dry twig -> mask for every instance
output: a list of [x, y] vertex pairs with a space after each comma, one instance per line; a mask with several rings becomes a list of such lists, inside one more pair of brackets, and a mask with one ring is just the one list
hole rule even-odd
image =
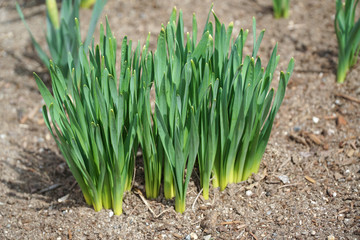
[[289, 184], [278, 187], [278, 189], [285, 188], [286, 187], [290, 187], [302, 184], [302, 182], [297, 183]]
[[20, 119], [20, 123], [22, 124], [27, 123], [25, 122], [29, 119], [33, 119], [35, 116], [40, 110], [42, 106], [41, 104], [40, 106], [38, 105], [34, 107], [28, 114], [24, 116]]
[[314, 184], [315, 183], [317, 183], [315, 182], [317, 181], [312, 178], [308, 176], [305, 176], [305, 179], [310, 182]]
[[197, 195], [192, 205], [192, 208], [193, 212], [195, 209], [194, 208], [198, 198], [199, 198], [203, 190], [202, 188]]
[[359, 104], [360, 104], [360, 99], [358, 99], [354, 97], [339, 93], [335, 93], [335, 96], [344, 98], [345, 99], [350, 101], [355, 102]]
[[39, 193], [44, 193], [55, 189], [61, 186], [63, 184], [57, 183], [55, 184], [54, 184], [50, 186], [40, 190], [40, 191], [37, 192]]
[[[221, 222], [220, 225], [226, 225], [239, 224], [242, 222], [240, 221], [224, 221], [226, 222]], [[239, 227], [240, 228], [242, 228], [247, 226], [248, 225], [244, 224]]]
[[167, 212], [171, 210], [171, 208], [169, 208], [163, 211], [158, 214], [155, 213], [148, 202], [147, 201], [139, 189], [134, 189], [134, 193], [137, 194], [147, 207], [148, 209], [152, 214], [154, 218], [158, 218], [159, 217], [166, 212]]
[[258, 239], [255, 234], [253, 234], [250, 230], [249, 233], [255, 240], [259, 240]]

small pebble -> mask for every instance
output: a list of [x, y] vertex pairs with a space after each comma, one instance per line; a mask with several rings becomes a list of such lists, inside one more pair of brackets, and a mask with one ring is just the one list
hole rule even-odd
[[203, 237], [203, 240], [210, 240], [211, 239], [211, 235], [207, 235]]
[[289, 178], [288, 176], [284, 175], [280, 175], [278, 178], [285, 184], [286, 184], [290, 183]]
[[328, 128], [328, 134], [330, 135], [334, 135], [335, 134], [335, 130], [334, 130], [330, 128], [329, 130]]
[[198, 238], [197, 234], [195, 233], [191, 233], [190, 235], [191, 239], [197, 240]]
[[267, 215], [271, 215], [272, 212], [271, 211], [267, 211]]
[[191, 236], [189, 235], [188, 234], [185, 238], [185, 240], [191, 240]]
[[301, 128], [300, 126], [296, 126], [292, 129], [296, 132], [298, 132], [302, 129]]
[[111, 218], [114, 214], [114, 213], [111, 209], [109, 212], [109, 217]]
[[340, 106], [341, 105], [341, 101], [338, 99], [336, 99], [335, 102], [336, 105]]
[[300, 152], [300, 155], [305, 158], [307, 158], [313, 155], [309, 152]]
[[333, 235], [329, 235], [327, 238], [327, 240], [335, 240], [335, 237]]
[[313, 117], [312, 119], [314, 123], [318, 123], [319, 122], [319, 118], [317, 117]]
[[249, 197], [253, 195], [253, 192], [251, 190], [247, 190], [246, 192], [246, 196], [250, 196]]
[[6, 134], [0, 134], [0, 138], [3, 139], [5, 139], [7, 137]]
[[322, 131], [318, 130], [314, 130], [313, 133], [316, 135], [320, 135]]
[[329, 187], [327, 190], [327, 194], [332, 197], [336, 197], [337, 195], [337, 193], [331, 189]]
[[311, 235], [314, 236], [316, 235], [316, 233], [313, 229], [313, 231], [311, 231]]
[[353, 224], [354, 222], [354, 220], [352, 219], [347, 218], [345, 219], [344, 220], [344, 224], [347, 226], [349, 226]]
[[47, 141], [51, 140], [51, 138], [50, 134], [46, 134], [45, 137], [45, 138]]

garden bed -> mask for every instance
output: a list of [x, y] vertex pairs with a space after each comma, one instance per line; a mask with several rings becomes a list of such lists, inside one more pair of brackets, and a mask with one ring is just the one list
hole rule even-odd
[[[139, 157], [133, 191], [125, 194], [122, 215], [114, 217], [111, 210], [95, 211], [86, 205], [81, 192], [59, 152], [44, 123], [40, 109], [43, 103], [32, 74], [36, 72], [49, 83], [50, 79], [31, 46], [30, 38], [18, 16], [13, 1], [0, 2], [0, 171], [0, 239], [185, 239], [279, 239], [287, 238], [308, 239], [360, 239], [360, 79], [360, 63], [354, 66], [343, 85], [336, 84], [337, 43], [333, 25], [335, 9], [335, 2], [330, 0], [316, 1], [291, 1], [290, 18], [275, 20], [272, 15], [271, 1], [265, 0], [249, 1], [214, 1], [214, 11], [224, 23], [234, 22], [234, 34], [242, 28], [251, 29], [252, 16], [256, 17], [258, 30], [266, 28], [265, 34], [259, 53], [266, 64], [276, 41], [280, 57], [278, 70], [285, 70], [291, 57], [295, 57], [295, 69], [289, 83], [284, 101], [276, 118], [271, 136], [258, 174], [240, 184], [232, 184], [221, 192], [217, 189], [211, 189], [209, 201], [197, 196], [200, 191], [198, 173], [194, 171], [188, 191], [186, 210], [184, 214], [174, 212], [174, 201], [166, 201], [162, 194], [155, 200], [145, 200], [143, 168]], [[166, 24], [174, 5], [183, 11], [185, 26], [190, 32], [193, 11], [197, 16], [200, 29], [204, 24], [212, 1], [184, 1], [144, 0], [120, 1], [110, 0], [105, 7], [101, 21], [105, 21], [104, 15], [108, 16], [111, 28], [119, 41], [125, 34], [134, 41], [140, 40], [144, 44], [148, 31], [152, 33], [150, 47], [154, 51], [161, 23]], [[45, 45], [45, 7], [42, 1], [19, 1], [28, 22], [40, 43]], [[90, 18], [91, 11], [82, 10], [80, 19], [83, 27]], [[251, 49], [250, 33], [246, 51]]]

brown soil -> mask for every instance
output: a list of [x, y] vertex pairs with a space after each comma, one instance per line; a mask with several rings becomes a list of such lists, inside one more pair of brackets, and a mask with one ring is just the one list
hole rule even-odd
[[[177, 214], [173, 209], [173, 201], [167, 201], [161, 196], [155, 201], [147, 201], [154, 214], [150, 211], [136, 192], [127, 193], [124, 200], [124, 215], [111, 217], [111, 210], [96, 212], [85, 204], [81, 193], [43, 122], [40, 108], [43, 103], [32, 75], [33, 70], [49, 82], [49, 76], [32, 49], [29, 36], [16, 13], [14, 1], [0, 1], [0, 190], [0, 239], [200, 239], [324, 239], [360, 239], [360, 102], [360, 64], [356, 65], [348, 75], [346, 82], [340, 85], [335, 82], [337, 55], [337, 45], [333, 27], [335, 1], [329, 0], [315, 1], [311, 0], [291, 1], [291, 11], [289, 19], [275, 20], [272, 16], [271, 1], [265, 0], [244, 1], [224, 0], [214, 2], [214, 10], [224, 23], [234, 22], [234, 32], [238, 32], [241, 27], [251, 29], [251, 17], [256, 16], [258, 29], [267, 29], [259, 54], [266, 62], [273, 46], [279, 41], [280, 69], [284, 70], [291, 56], [296, 60], [295, 71], [290, 81], [284, 101], [277, 116], [269, 143], [258, 175], [243, 183], [229, 186], [225, 191], [211, 190], [209, 202], [200, 197], [195, 201], [199, 190], [198, 179], [195, 173], [187, 195], [187, 211], [183, 214]], [[120, 1], [110, 0], [103, 11], [109, 18], [110, 24], [118, 41], [126, 34], [131, 39], [144, 43], [148, 32], [152, 32], [151, 46], [153, 50], [161, 24], [167, 22], [173, 6], [183, 10], [186, 27], [190, 32], [192, 13], [196, 12], [201, 30], [212, 1], [183, 1], [145, 0]], [[45, 7], [41, 0], [22, 1], [21, 5], [27, 20], [38, 40], [45, 46], [44, 34], [45, 30], [44, 15]], [[135, 186], [144, 194], [141, 163], [136, 174]], [[81, 10], [81, 21], [84, 27], [92, 14], [88, 10]], [[251, 37], [247, 46], [251, 49]]]

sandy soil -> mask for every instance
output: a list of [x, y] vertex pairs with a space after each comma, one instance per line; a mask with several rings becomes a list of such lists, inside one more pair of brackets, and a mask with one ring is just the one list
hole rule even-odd
[[[77, 185], [44, 124], [40, 110], [43, 102], [32, 76], [34, 71], [49, 82], [49, 76], [32, 49], [29, 37], [15, 10], [15, 1], [0, 1], [0, 190], [0, 239], [288, 239], [360, 239], [360, 87], [360, 64], [356, 65], [348, 75], [346, 82], [340, 85], [335, 82], [337, 47], [333, 26], [335, 8], [332, 0], [313, 1], [309, 0], [291, 1], [291, 11], [289, 19], [274, 20], [272, 16], [271, 0], [214, 1], [214, 10], [224, 23], [234, 22], [234, 32], [238, 32], [240, 28], [251, 28], [251, 17], [256, 16], [258, 30], [265, 28], [266, 32], [259, 54], [265, 64], [275, 43], [279, 41], [279, 69], [284, 70], [291, 57], [296, 59], [295, 71], [289, 83], [285, 99], [276, 118], [276, 122], [258, 175], [243, 183], [229, 186], [225, 191], [211, 190], [209, 202], [200, 197], [195, 201], [199, 188], [197, 175], [193, 176], [188, 192], [186, 213], [180, 215], [173, 210], [173, 201], [165, 201], [162, 195], [154, 201], [147, 201], [154, 214], [150, 211], [136, 192], [127, 193], [124, 200], [124, 215], [114, 217], [108, 209], [97, 212], [87, 206]], [[151, 48], [156, 47], [156, 37], [162, 24], [167, 22], [173, 6], [183, 10], [186, 28], [190, 31], [193, 11], [197, 14], [199, 26], [203, 26], [212, 1], [116, 0], [109, 0], [102, 16], [108, 15], [111, 27], [118, 41], [125, 35], [144, 44], [148, 31], [152, 33]], [[43, 1], [30, 1], [20, 0], [21, 5], [28, 22], [40, 43], [44, 44], [45, 8]], [[144, 194], [141, 159], [138, 159], [138, 168], [134, 185]], [[86, 27], [91, 14], [90, 10], [81, 10], [81, 26]], [[251, 47], [251, 37], [247, 46]]]

